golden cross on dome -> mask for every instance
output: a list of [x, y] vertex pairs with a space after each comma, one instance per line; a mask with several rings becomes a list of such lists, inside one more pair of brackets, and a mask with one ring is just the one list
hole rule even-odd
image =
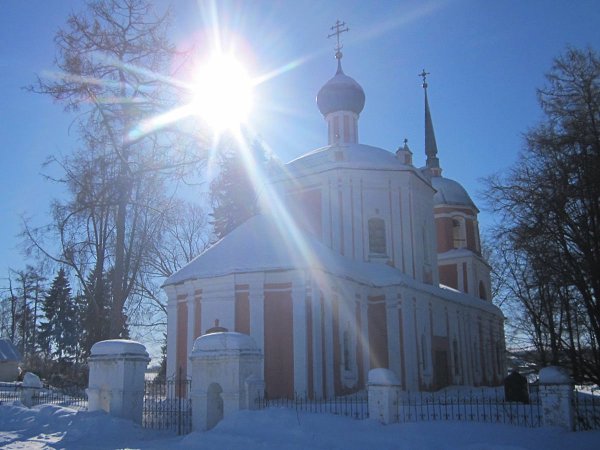
[[343, 45], [340, 44], [340, 35], [344, 32], [350, 31], [344, 22], [339, 22], [339, 18], [334, 25], [329, 28], [334, 32], [330, 34], [329, 33], [328, 38], [336, 36], [337, 42], [335, 49], [336, 53], [335, 54], [336, 59], [340, 59], [342, 56], [341, 50]]
[[423, 78], [423, 85], [422, 83], [423, 88], [427, 88], [428, 84], [427, 86], [426, 78], [430, 73], [425, 71], [425, 69], [423, 69], [421, 73], [417, 75]]

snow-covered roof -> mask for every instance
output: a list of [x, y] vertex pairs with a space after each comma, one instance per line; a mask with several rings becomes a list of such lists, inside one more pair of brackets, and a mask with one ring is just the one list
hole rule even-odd
[[368, 375], [368, 384], [370, 385], [397, 386], [402, 385], [395, 373], [389, 369], [385, 368], [376, 368], [369, 370]]
[[448, 178], [435, 176], [431, 178], [431, 184], [437, 191], [434, 196], [434, 205], [448, 205], [465, 206], [470, 207], [478, 211], [476, 206], [465, 189], [457, 182]]
[[318, 148], [295, 159], [285, 165], [289, 175], [306, 175], [312, 173], [317, 173], [338, 168], [364, 170], [411, 171], [421, 178], [425, 179], [421, 171], [411, 165], [404, 164], [395, 154], [381, 148], [362, 144], [337, 144]]
[[445, 252], [438, 254], [438, 262], [444, 262], [457, 259], [464, 258], [477, 258], [479, 261], [487, 266], [489, 266], [488, 262], [479, 254], [465, 247], [461, 248], [451, 249]]
[[217, 332], [203, 335], [196, 339], [193, 346], [192, 355], [198, 355], [204, 353], [237, 351], [241, 352], [244, 351], [257, 352], [259, 349], [254, 339], [248, 335], [236, 332]]
[[451, 249], [445, 252], [438, 254], [438, 260], [450, 259], [451, 258], [472, 257], [474, 252], [466, 248], [454, 248], [456, 249]]
[[293, 233], [284, 225], [271, 216], [262, 214], [253, 217], [241, 225], [166, 280], [164, 286], [180, 283], [190, 279], [210, 278], [235, 273], [243, 273], [267, 271], [318, 269], [340, 276], [345, 276], [370, 284], [374, 282], [378, 284], [397, 278], [399, 272], [389, 266], [369, 264], [351, 260], [334, 252], [309, 234], [300, 231]]
[[0, 338], [0, 362], [14, 361], [18, 362], [22, 360], [22, 356], [18, 350], [10, 340], [5, 338]]
[[497, 313], [497, 308], [491, 304], [462, 293], [456, 293], [436, 286], [420, 283], [397, 269], [385, 264], [356, 261], [336, 253], [309, 234], [299, 231], [292, 231], [268, 213], [252, 217], [178, 271], [165, 280], [163, 286], [180, 284], [190, 280], [211, 278], [233, 274], [264, 272], [278, 272], [288, 270], [316, 270], [371, 287], [405, 286], [424, 291], [433, 295], [441, 296], [458, 303], [466, 304]]

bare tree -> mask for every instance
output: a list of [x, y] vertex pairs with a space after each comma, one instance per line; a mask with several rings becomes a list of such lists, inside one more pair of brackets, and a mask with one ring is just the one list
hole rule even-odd
[[[34, 229], [26, 225], [25, 233], [33, 249], [72, 269], [82, 287], [88, 303], [99, 310], [101, 304], [107, 304], [105, 297], [110, 294], [110, 328], [106, 337], [122, 337], [126, 332], [126, 300], [131, 299], [142, 277], [143, 265], [148, 263], [153, 244], [161, 235], [177, 185], [176, 181], [195, 164], [202, 163], [204, 155], [193, 141], [184, 136], [173, 126], [163, 127], [159, 130], [147, 129], [148, 121], [172, 108], [177, 98], [167, 76], [174, 50], [166, 37], [169, 15], [156, 15], [145, 0], [101, 0], [88, 3], [86, 12], [69, 16], [65, 28], [58, 31], [55, 40], [58, 52], [56, 65], [60, 72], [55, 77], [41, 77], [30, 87], [32, 91], [49, 95], [64, 105], [65, 110], [77, 113], [75, 122], [82, 147], [73, 156], [50, 159], [62, 168], [65, 176], [54, 180], [66, 185], [69, 199], [52, 204], [53, 221], [48, 227]], [[52, 244], [60, 246], [58, 252], [53, 251]]]
[[600, 380], [600, 176], [600, 58], [592, 49], [583, 51], [571, 49], [557, 59], [547, 77], [547, 85], [537, 92], [546, 120], [526, 134], [526, 147], [518, 161], [505, 176], [498, 176], [488, 179], [487, 195], [493, 210], [501, 215], [501, 224], [497, 231], [497, 237], [508, 245], [509, 256], [517, 263], [510, 275], [512, 288], [532, 326], [543, 326], [545, 333], [536, 332], [539, 340], [547, 339], [552, 356], [543, 363], [554, 363], [561, 359], [570, 364], [579, 379]]

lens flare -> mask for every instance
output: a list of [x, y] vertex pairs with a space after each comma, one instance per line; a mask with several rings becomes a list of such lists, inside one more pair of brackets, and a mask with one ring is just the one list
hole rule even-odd
[[238, 128], [247, 121], [253, 104], [253, 83], [244, 66], [232, 56], [224, 55], [219, 55], [212, 58], [198, 69], [193, 88], [192, 109], [213, 128], [219, 131]]

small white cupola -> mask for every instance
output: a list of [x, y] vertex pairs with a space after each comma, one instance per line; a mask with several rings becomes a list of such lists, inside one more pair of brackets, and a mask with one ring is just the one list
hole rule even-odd
[[403, 147], [399, 147], [397, 151], [396, 152], [396, 158], [403, 164], [407, 165], [411, 165], [413, 164], [412, 159], [413, 154], [408, 145], [408, 139], [405, 138]]

